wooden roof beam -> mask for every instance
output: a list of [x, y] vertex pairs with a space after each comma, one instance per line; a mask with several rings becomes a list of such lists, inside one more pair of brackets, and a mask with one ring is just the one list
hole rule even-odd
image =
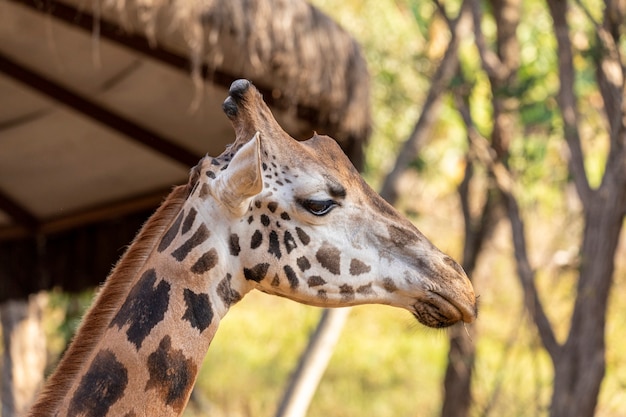
[[113, 129], [127, 137], [148, 147], [168, 158], [175, 160], [187, 167], [194, 166], [198, 161], [200, 156], [178, 145], [172, 140], [137, 124], [62, 86], [13, 61], [0, 52], [0, 72], [1, 72], [17, 81], [38, 91], [53, 100], [61, 103], [75, 111], [101, 124]]
[[12, 214], [11, 200], [5, 200], [5, 196], [0, 192], [0, 210], [6, 211], [18, 224], [0, 227], [0, 241], [30, 237], [36, 234], [47, 235], [57, 233], [114, 218], [118, 218], [145, 210], [149, 210], [157, 207], [169, 193], [172, 189], [168, 188], [155, 191], [142, 195], [110, 203], [100, 206], [91, 207], [40, 222], [33, 217], [29, 217], [28, 211], [17, 211]]
[[0, 189], [0, 210], [6, 213], [19, 227], [24, 229], [31, 233], [36, 232], [40, 227], [40, 222], [30, 211], [18, 203], [11, 197], [7, 195], [4, 191]]

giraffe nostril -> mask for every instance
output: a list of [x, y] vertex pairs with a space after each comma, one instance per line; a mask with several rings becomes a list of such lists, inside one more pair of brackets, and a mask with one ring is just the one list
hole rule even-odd
[[443, 260], [446, 264], [452, 267], [457, 273], [463, 277], [466, 277], [466, 274], [464, 270], [455, 260], [448, 256], [444, 256]]

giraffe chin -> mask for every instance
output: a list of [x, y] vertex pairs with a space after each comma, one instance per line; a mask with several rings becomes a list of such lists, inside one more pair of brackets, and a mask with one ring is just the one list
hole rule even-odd
[[418, 300], [413, 306], [413, 314], [422, 325], [433, 328], [443, 328], [451, 326], [459, 322], [463, 321], [463, 314], [456, 306], [443, 297], [438, 294], [432, 292], [428, 294], [427, 298]]

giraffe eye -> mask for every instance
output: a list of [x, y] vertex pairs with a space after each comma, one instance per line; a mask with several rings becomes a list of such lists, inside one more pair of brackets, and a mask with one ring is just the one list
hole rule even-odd
[[306, 200], [301, 200], [300, 203], [306, 210], [313, 214], [317, 216], [323, 216], [329, 213], [333, 208], [337, 206], [336, 202], [332, 200], [314, 200], [308, 199]]

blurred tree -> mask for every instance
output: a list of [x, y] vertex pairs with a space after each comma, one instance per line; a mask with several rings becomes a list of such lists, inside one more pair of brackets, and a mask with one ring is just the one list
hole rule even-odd
[[[469, 130], [470, 144], [465, 178], [459, 189], [466, 226], [464, 264], [471, 273], [482, 243], [493, 224], [488, 221], [498, 200], [506, 210], [511, 226], [518, 274], [524, 294], [524, 303], [553, 364], [554, 384], [550, 408], [550, 416], [593, 416], [605, 370], [605, 331], [607, 304], [613, 280], [614, 261], [626, 207], [626, 107], [624, 103], [626, 2], [622, 0], [587, 5], [579, 1], [547, 0], [546, 4], [535, 2], [523, 12], [520, 0], [464, 0], [460, 9], [471, 6], [477, 55], [459, 49], [455, 20], [448, 19], [443, 4], [435, 0], [439, 15], [448, 20], [451, 38], [437, 69], [416, 126], [402, 147], [395, 164], [382, 189], [383, 196], [393, 202], [397, 197], [396, 185], [401, 175], [413, 162], [425, 142], [446, 89], [457, 96], [456, 102]], [[546, 190], [545, 179], [564, 191], [572, 181], [582, 207], [583, 230], [580, 245], [580, 262], [576, 282], [577, 290], [568, 334], [563, 342], [558, 341], [542, 301], [536, 282], [536, 271], [529, 259], [523, 208]], [[443, 416], [466, 416], [469, 412], [471, 393], [470, 386], [474, 356], [473, 342], [456, 329], [451, 332], [449, 361], [444, 384]], [[487, 166], [500, 195], [497, 200], [487, 188], [481, 214], [472, 217], [467, 207], [469, 189], [475, 157]], [[477, 75], [468, 73], [453, 81], [450, 73], [465, 56], [479, 61], [488, 82], [488, 101], [475, 87]], [[555, 131], [565, 140], [569, 155], [566, 170], [550, 164], [548, 149]], [[588, 143], [590, 130], [594, 136], [608, 137], [608, 151], [604, 157]], [[545, 11], [552, 18], [546, 26], [537, 14]], [[590, 11], [603, 10], [599, 22]], [[489, 121], [477, 119], [477, 115], [488, 115]], [[467, 59], [460, 66], [467, 72]], [[490, 110], [477, 108], [489, 103]], [[581, 107], [585, 109], [585, 117], [581, 118]], [[590, 39], [587, 47], [581, 38]]]
[[[549, 355], [554, 369], [554, 385], [550, 408], [551, 417], [590, 417], [594, 415], [601, 384], [605, 374], [605, 330], [608, 299], [613, 282], [616, 252], [626, 207], [626, 109], [624, 101], [626, 65], [624, 60], [626, 1], [605, 1], [601, 22], [596, 22], [589, 9], [579, 1], [574, 4], [563, 0], [546, 0], [552, 20], [556, 46], [553, 52], [558, 58], [559, 87], [557, 100], [563, 127], [562, 134], [569, 151], [569, 174], [581, 203], [584, 223], [581, 244], [576, 296], [568, 334], [564, 342], [558, 342], [553, 326], [546, 313], [536, 282], [536, 271], [529, 260], [526, 227], [518, 200], [519, 189], [515, 174], [511, 168], [509, 147], [514, 135], [521, 136], [526, 127], [518, 96], [519, 86], [517, 56], [507, 60], [507, 54], [517, 55], [516, 27], [520, 14], [520, 3], [515, 0], [489, 2], [497, 27], [495, 54], [489, 47], [482, 32], [482, 12], [478, 0], [474, 0], [475, 37], [483, 68], [489, 77], [491, 87], [494, 121], [488, 141], [476, 129], [467, 97], [456, 101], [468, 127], [473, 152], [488, 166], [502, 197], [510, 221], [518, 274], [524, 294], [524, 303], [537, 329], [542, 343]], [[583, 127], [593, 116], [581, 117], [580, 104], [584, 97], [575, 82], [584, 78], [585, 68], [593, 68], [602, 102], [599, 108], [610, 144], [598, 187], [592, 187], [585, 165], [586, 157], [583, 147]], [[594, 41], [584, 56], [572, 43], [572, 25], [573, 7], [591, 23]], [[577, 60], [586, 61], [586, 65], [574, 65]]]
[[[519, 46], [516, 34], [520, 19], [520, 0], [488, 0], [488, 5], [496, 25], [494, 47], [495, 51], [488, 49], [480, 31], [475, 31], [475, 39], [482, 64], [491, 86], [492, 128], [491, 146], [497, 155], [502, 157], [507, 154], [513, 135], [513, 110], [518, 108], [518, 99], [515, 95], [503, 93], [516, 84], [519, 67]], [[445, 392], [441, 416], [446, 417], [464, 417], [469, 415], [471, 392], [471, 378], [475, 352], [474, 342], [466, 337], [457, 329], [450, 335], [450, 347], [444, 387]], [[471, 276], [482, 246], [486, 237], [494, 227], [494, 197], [490, 186], [485, 191], [484, 203], [477, 220], [473, 219], [469, 207], [471, 197], [469, 183], [471, 181], [472, 167], [471, 157], [468, 153], [468, 163], [464, 182], [459, 189], [465, 223], [465, 231], [463, 265]], [[482, 24], [482, 14], [479, 1], [469, 1], [474, 28], [480, 28]]]

